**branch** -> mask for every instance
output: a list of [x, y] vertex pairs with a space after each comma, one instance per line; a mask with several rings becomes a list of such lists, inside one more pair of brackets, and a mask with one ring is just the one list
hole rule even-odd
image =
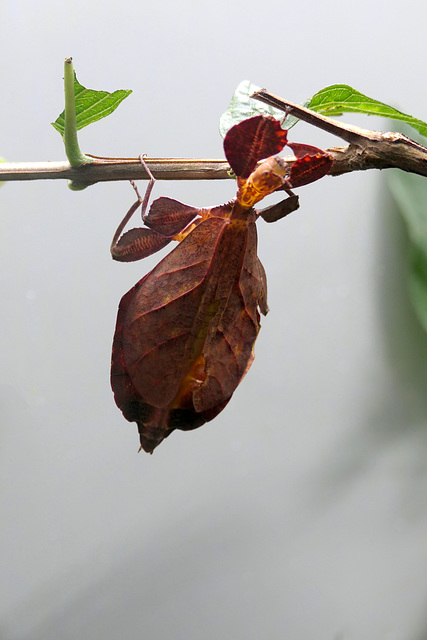
[[[101, 182], [124, 180], [136, 180], [149, 179], [139, 158], [105, 159], [97, 158], [90, 164], [73, 168], [67, 161], [55, 162], [0, 163], [0, 181], [38, 180], [49, 179], [65, 179], [88, 185]], [[227, 162], [222, 160], [145, 158], [145, 161], [156, 178], [160, 180], [206, 180], [231, 178], [227, 172], [231, 169]]]
[[[341, 138], [350, 144], [346, 147], [334, 147], [326, 150], [333, 156], [333, 164], [329, 174], [335, 176], [354, 171], [373, 169], [398, 168], [404, 171], [427, 176], [427, 148], [400, 133], [390, 132], [386, 133], [368, 130], [342, 123], [295, 104], [272, 95], [265, 90], [254, 93], [253, 97], [293, 115], [306, 122]], [[88, 185], [100, 182], [149, 179], [146, 171], [138, 158], [106, 158], [91, 156], [93, 162], [83, 166], [72, 168], [68, 162], [13, 163], [0, 163], [0, 181], [55, 179], [66, 179], [82, 185]], [[231, 177], [229, 164], [225, 160], [169, 158], [146, 158], [145, 161], [157, 180], [201, 180], [226, 179]], [[283, 159], [290, 167], [295, 160], [295, 156], [288, 156]]]
[[339, 137], [350, 143], [348, 147], [328, 149], [334, 159], [330, 175], [339, 175], [352, 171], [372, 169], [397, 168], [409, 172], [427, 176], [427, 148], [400, 133], [392, 132], [385, 133], [363, 129], [352, 125], [347, 125], [275, 96], [264, 89], [254, 93], [251, 97], [282, 110], [314, 126]]

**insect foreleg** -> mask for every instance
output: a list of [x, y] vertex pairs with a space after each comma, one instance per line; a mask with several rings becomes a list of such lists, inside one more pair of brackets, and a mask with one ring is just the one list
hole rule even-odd
[[137, 196], [137, 200], [130, 208], [117, 228], [112, 240], [110, 248], [110, 251], [113, 257], [117, 259], [116, 251], [117, 243], [125, 227], [137, 209], [141, 206], [141, 216], [143, 220], [155, 181], [155, 179], [148, 166], [145, 162], [142, 155], [139, 158], [145, 169], [149, 177], [149, 181], [143, 199], [140, 195], [136, 184], [132, 179], [130, 182]]

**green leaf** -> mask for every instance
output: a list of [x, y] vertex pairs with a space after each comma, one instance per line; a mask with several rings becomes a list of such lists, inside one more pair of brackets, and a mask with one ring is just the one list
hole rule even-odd
[[427, 209], [426, 205], [427, 199], [427, 178], [397, 170], [388, 173], [387, 182], [392, 195], [406, 223], [411, 244], [410, 249], [409, 279], [408, 284], [409, 296], [420, 322], [427, 332]]
[[[220, 119], [219, 126], [220, 133], [223, 138], [231, 127], [248, 118], [258, 115], [270, 115], [279, 120], [284, 120], [284, 115], [283, 111], [262, 103], [250, 97], [256, 90], [257, 92], [261, 88], [253, 84], [248, 80], [244, 80], [238, 85], [226, 110], [222, 115]], [[291, 128], [299, 120], [292, 116], [287, 116], [285, 120], [282, 124], [282, 128], [287, 129]]]
[[348, 112], [372, 115], [398, 120], [408, 124], [414, 128], [424, 136], [427, 136], [427, 123], [397, 110], [386, 104], [373, 99], [366, 96], [347, 85], [341, 84], [327, 87], [318, 92], [312, 97], [308, 103], [308, 108], [327, 116], [337, 116]]
[[[132, 90], [118, 90], [112, 93], [88, 89], [81, 85], [74, 74], [74, 89], [76, 101], [77, 131], [82, 128], [107, 116], [113, 112], [125, 98], [129, 96]], [[64, 135], [65, 115], [65, 111], [63, 111], [52, 125], [62, 136]]]

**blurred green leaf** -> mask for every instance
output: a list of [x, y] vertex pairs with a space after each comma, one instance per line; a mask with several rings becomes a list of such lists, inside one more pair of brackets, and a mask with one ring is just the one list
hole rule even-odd
[[394, 119], [406, 123], [413, 127], [424, 136], [427, 136], [427, 123], [397, 110], [390, 106], [366, 96], [347, 85], [341, 84], [327, 87], [318, 92], [312, 97], [308, 103], [308, 108], [327, 116], [336, 116], [351, 112], [377, 116]]
[[[76, 103], [77, 130], [78, 130], [111, 114], [128, 95], [133, 92], [130, 90], [118, 90], [112, 93], [104, 91], [97, 91], [85, 88], [79, 82], [74, 74], [74, 87]], [[63, 111], [52, 125], [62, 136], [64, 135], [65, 111]]]
[[[226, 110], [222, 115], [220, 119], [219, 126], [220, 133], [223, 138], [231, 127], [248, 118], [258, 115], [270, 115], [279, 120], [284, 120], [284, 113], [283, 111], [262, 103], [250, 97], [255, 91], [262, 89], [247, 80], [244, 80], [238, 85]], [[285, 120], [282, 124], [282, 128], [289, 129], [299, 120], [292, 116], [287, 116]]]
[[[4, 158], [0, 157], [0, 162], [6, 162], [6, 160]], [[4, 185], [4, 182], [2, 181], [0, 181], [0, 186]]]
[[409, 281], [408, 285], [410, 298], [419, 319], [423, 327], [427, 332], [427, 178], [397, 170], [388, 172], [387, 180], [390, 191], [406, 223], [411, 244], [410, 249]]

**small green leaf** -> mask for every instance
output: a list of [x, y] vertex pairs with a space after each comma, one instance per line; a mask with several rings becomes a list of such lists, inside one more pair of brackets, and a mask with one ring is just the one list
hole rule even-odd
[[[112, 93], [87, 89], [78, 82], [74, 73], [74, 89], [76, 101], [77, 131], [82, 128], [107, 116], [113, 112], [125, 98], [129, 96], [132, 90], [118, 90]], [[65, 111], [63, 111], [52, 125], [62, 136], [64, 135], [65, 115]]]
[[[284, 115], [283, 111], [262, 103], [249, 97], [256, 91], [261, 89], [247, 80], [244, 80], [238, 85], [226, 110], [221, 116], [219, 126], [220, 133], [223, 138], [231, 127], [248, 118], [258, 115], [270, 115], [279, 120], [284, 120]], [[291, 128], [299, 120], [291, 116], [287, 116], [285, 121], [282, 124], [282, 128], [287, 129]]]
[[397, 110], [390, 106], [366, 96], [347, 85], [341, 84], [327, 87], [319, 91], [312, 97], [308, 103], [308, 108], [327, 116], [336, 116], [351, 112], [378, 116], [398, 120], [406, 123], [413, 127], [424, 136], [427, 136], [427, 123]]
[[426, 205], [427, 199], [427, 178], [397, 170], [392, 170], [387, 177], [388, 186], [407, 225], [411, 245], [410, 250], [409, 279], [408, 286], [410, 298], [422, 326], [427, 332], [427, 209]]

